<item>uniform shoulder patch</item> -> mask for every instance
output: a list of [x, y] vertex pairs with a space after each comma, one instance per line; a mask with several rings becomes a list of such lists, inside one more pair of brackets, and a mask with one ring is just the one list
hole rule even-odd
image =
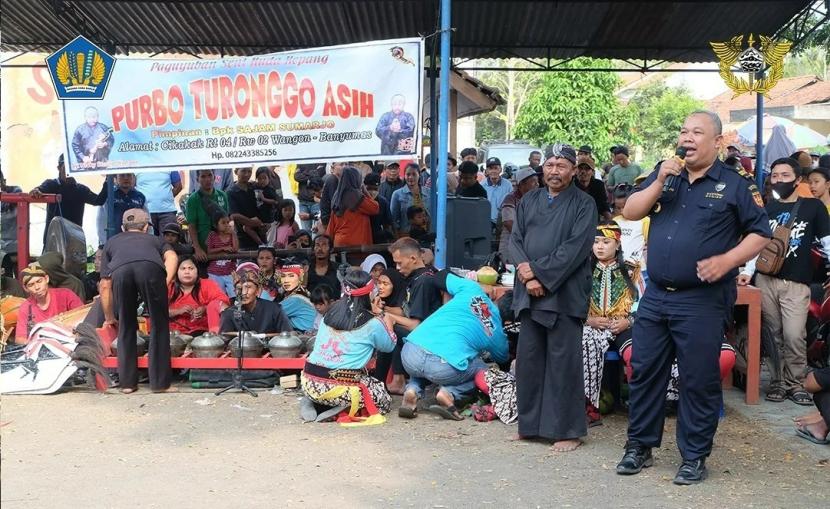
[[748, 172], [742, 167], [738, 167], [734, 169], [735, 172], [744, 178], [749, 180], [753, 180], [754, 182], [754, 176]]
[[752, 195], [754, 201], [756, 205], [762, 208], [764, 207], [764, 202], [762, 197], [756, 184], [752, 183], [748, 188], [748, 189]]

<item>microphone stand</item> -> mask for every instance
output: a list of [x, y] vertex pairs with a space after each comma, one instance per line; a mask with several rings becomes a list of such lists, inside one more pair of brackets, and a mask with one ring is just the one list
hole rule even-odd
[[215, 395], [218, 396], [232, 389], [237, 389], [241, 392], [246, 392], [255, 398], [259, 396], [244, 383], [243, 374], [243, 359], [242, 336], [243, 323], [242, 316], [242, 306], [240, 292], [238, 289], [236, 293], [235, 308], [233, 312], [234, 322], [237, 328], [238, 353], [237, 358], [237, 368], [232, 377], [232, 383], [226, 387], [216, 392]]

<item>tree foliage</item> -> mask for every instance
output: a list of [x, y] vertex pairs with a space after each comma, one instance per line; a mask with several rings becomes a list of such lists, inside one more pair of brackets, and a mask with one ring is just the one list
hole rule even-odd
[[[619, 140], [622, 132], [626, 126], [626, 115], [614, 93], [621, 81], [614, 72], [586, 72], [545, 72], [538, 86], [529, 96], [519, 112], [514, 133], [518, 137], [528, 139], [543, 146], [558, 141], [579, 145], [586, 144], [594, 147], [596, 153], [605, 153], [609, 147]], [[585, 58], [579, 58], [559, 66], [564, 69], [610, 66], [607, 62]]]
[[[507, 103], [499, 106], [493, 111], [482, 115], [477, 119], [476, 138], [479, 143], [487, 140], [500, 139], [510, 140], [514, 138], [514, 129], [517, 115], [532, 90], [537, 87], [541, 79], [541, 74], [534, 72], [500, 70], [498, 71], [485, 71], [476, 76], [486, 85], [496, 88]], [[530, 63], [519, 59], [510, 59], [505, 62], [485, 60], [480, 62], [484, 65], [502, 65], [513, 68], [529, 67]]]
[[631, 135], [628, 142], [639, 144], [644, 148], [645, 154], [644, 160], [658, 160], [670, 154], [675, 146], [679, 129], [688, 114], [704, 106], [703, 102], [696, 99], [686, 89], [669, 87], [664, 83], [659, 81], [650, 84], [638, 91], [631, 99], [627, 106], [632, 124]]

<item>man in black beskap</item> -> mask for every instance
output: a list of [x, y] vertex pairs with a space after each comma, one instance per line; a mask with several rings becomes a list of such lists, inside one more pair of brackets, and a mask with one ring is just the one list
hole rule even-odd
[[577, 187], [591, 196], [594, 200], [597, 208], [598, 218], [610, 220], [611, 217], [607, 194], [604, 183], [600, 180], [594, 178], [594, 164], [589, 160], [584, 160], [577, 165]]
[[43, 194], [61, 194], [61, 202], [47, 204], [47, 211], [46, 225], [44, 229], [43, 242], [46, 243], [46, 233], [53, 218], [59, 215], [82, 227], [85, 204], [100, 206], [106, 202], [108, 186], [105, 179], [101, 191], [96, 195], [85, 185], [77, 183], [73, 177], [67, 177], [64, 164], [64, 156], [60, 154], [57, 167], [59, 175], [57, 179], [48, 179], [29, 192], [33, 198], [38, 198]]
[[[777, 352], [770, 352], [770, 389], [766, 396], [767, 401], [779, 402], [789, 399], [799, 405], [812, 406], [812, 401], [803, 384], [807, 373], [806, 324], [811, 297], [810, 284], [813, 279], [813, 267], [810, 253], [815, 238], [819, 240], [826, 264], [830, 254], [830, 219], [822, 202], [817, 199], [799, 197], [796, 189], [802, 180], [798, 161], [790, 158], [782, 158], [772, 162], [770, 178], [774, 198], [765, 205], [771, 229], [792, 223], [787, 249], [783, 265], [777, 274], [757, 273], [755, 284], [761, 289], [763, 326], [768, 337], [774, 341]], [[755, 268], [755, 260], [751, 260], [738, 277], [738, 284], [747, 285]]]

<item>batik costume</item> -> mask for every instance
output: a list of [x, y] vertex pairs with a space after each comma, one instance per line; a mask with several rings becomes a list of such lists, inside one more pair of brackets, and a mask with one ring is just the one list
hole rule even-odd
[[[632, 326], [634, 322], [634, 314], [641, 289], [641, 279], [638, 265], [625, 264], [631, 280], [637, 291], [633, 293], [624, 277], [622, 269], [616, 259], [608, 263], [597, 261], [593, 270], [591, 291], [588, 316], [616, 319], [627, 319]], [[616, 336], [608, 329], [598, 329], [585, 324], [583, 328], [582, 342], [585, 397], [595, 407], [599, 407], [599, 401], [605, 355], [612, 342], [621, 343], [631, 337], [631, 327]], [[621, 231], [618, 225], [599, 225], [597, 229], [597, 235], [615, 239], [620, 242]]]
[[[342, 415], [337, 421], [347, 424], [361, 419], [359, 412], [364, 414], [366, 424], [378, 424], [386, 421], [384, 415], [390, 411], [391, 398], [382, 381], [370, 376], [366, 368], [375, 350], [382, 352], [392, 352], [398, 339], [380, 318], [371, 318], [368, 322], [353, 330], [334, 330], [323, 321], [317, 334], [313, 351], [309, 355], [301, 376], [301, 385], [304, 393], [314, 403], [328, 407], [345, 406], [347, 415]], [[370, 281], [365, 287], [351, 290], [345, 285], [346, 295], [360, 296], [368, 295], [375, 285]]]

